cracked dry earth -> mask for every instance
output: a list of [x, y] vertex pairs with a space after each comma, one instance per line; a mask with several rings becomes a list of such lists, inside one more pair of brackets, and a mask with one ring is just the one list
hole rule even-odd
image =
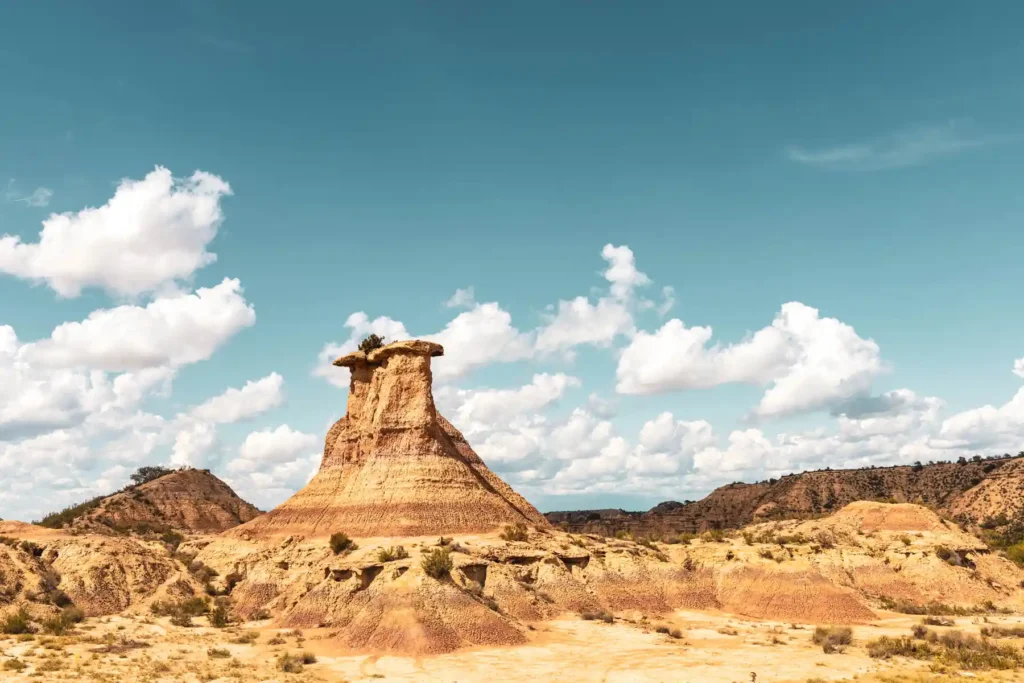
[[[0, 640], [0, 681], [233, 682], [443, 681], [448, 682], [539, 681], [731, 683], [751, 681], [751, 672], [759, 683], [804, 683], [808, 681], [858, 681], [882, 683], [935, 683], [955, 680], [1020, 682], [1019, 672], [979, 672], [942, 674], [929, 672], [926, 665], [906, 660], [879, 660], [868, 657], [864, 644], [880, 635], [905, 635], [918, 618], [885, 613], [872, 623], [854, 627], [853, 643], [844, 653], [828, 655], [812, 643], [813, 626], [736, 618], [726, 614], [680, 610], [653, 621], [627, 614], [610, 623], [569, 618], [537, 623], [522, 646], [469, 649], [447, 654], [415, 657], [340, 653], [323, 630], [279, 630], [258, 622], [227, 629], [210, 628], [202, 618], [191, 628], [174, 627], [164, 618], [118, 616], [88, 619], [66, 636], [8, 636]], [[316, 659], [297, 672], [285, 673], [278, 667], [282, 655], [308, 653]], [[957, 629], [976, 633], [984, 622], [978, 617], [955, 619]], [[986, 617], [989, 625], [1022, 624], [1024, 618]], [[680, 638], [657, 632], [659, 625], [678, 629]]]

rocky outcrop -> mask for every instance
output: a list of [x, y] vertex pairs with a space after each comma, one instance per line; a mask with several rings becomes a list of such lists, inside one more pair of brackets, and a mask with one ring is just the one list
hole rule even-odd
[[393, 343], [368, 353], [355, 352], [335, 360], [335, 365], [348, 368], [352, 374], [346, 415], [329, 429], [319, 472], [305, 487], [276, 509], [234, 531], [238, 536], [254, 538], [269, 535], [325, 536], [340, 531], [354, 537], [435, 535], [489, 532], [508, 524], [522, 523], [542, 527], [549, 526], [543, 515], [487, 468], [457, 429], [437, 413], [432, 395], [430, 359], [443, 354], [441, 345], [417, 340]]
[[218, 533], [252, 520], [261, 514], [257, 508], [242, 499], [226, 484], [207, 470], [182, 469], [103, 498], [93, 507], [72, 521], [66, 528], [79, 532], [85, 531], [97, 533], [172, 530], [189, 533]]

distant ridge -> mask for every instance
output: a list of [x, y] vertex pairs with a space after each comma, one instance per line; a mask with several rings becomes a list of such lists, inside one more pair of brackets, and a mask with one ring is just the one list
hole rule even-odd
[[949, 516], [974, 524], [1024, 523], [1024, 455], [1020, 455], [893, 467], [811, 471], [751, 484], [734, 483], [718, 488], [703, 499], [691, 502], [666, 501], [645, 512], [629, 512], [622, 510], [587, 510], [546, 513], [548, 520], [571, 531], [612, 535], [622, 530], [640, 534], [677, 533], [697, 533], [711, 529], [738, 528], [756, 521], [806, 518], [829, 514], [855, 501], [873, 501], [923, 504]]

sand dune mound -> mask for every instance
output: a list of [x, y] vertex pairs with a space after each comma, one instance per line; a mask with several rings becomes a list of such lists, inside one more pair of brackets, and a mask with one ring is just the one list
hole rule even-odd
[[[848, 527], [858, 531], [871, 532], [883, 531], [914, 532], [935, 531], [940, 530], [945, 533], [957, 533], [954, 527], [930, 510], [921, 506], [912, 504], [886, 504], [868, 501], [858, 501], [849, 504], [827, 519], [827, 526], [838, 529]], [[964, 535], [962, 541], [972, 537]]]
[[235, 531], [241, 537], [294, 534], [317, 537], [341, 530], [353, 536], [408, 536], [487, 532], [508, 524], [523, 523], [547, 527], [545, 517], [488, 469], [459, 432], [436, 411], [431, 390], [430, 358], [444, 353], [439, 345], [422, 341], [395, 342], [368, 353], [356, 352], [338, 359], [334, 364], [351, 369], [351, 384], [346, 413], [329, 431], [319, 472], [307, 485], [279, 507]]

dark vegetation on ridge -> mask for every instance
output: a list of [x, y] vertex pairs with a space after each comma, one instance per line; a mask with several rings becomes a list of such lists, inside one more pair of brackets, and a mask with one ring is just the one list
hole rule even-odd
[[175, 470], [159, 466], [144, 466], [137, 469], [130, 477], [132, 483], [112, 493], [98, 496], [81, 503], [66, 507], [59, 511], [48, 514], [33, 524], [54, 529], [63, 528], [82, 516], [98, 507], [102, 501], [114, 495], [132, 490], [146, 483], [175, 472]]
[[209, 471], [186, 467], [174, 469], [158, 466], [144, 466], [130, 476], [132, 483], [108, 495], [100, 496], [47, 515], [35, 523], [44, 527], [69, 530], [73, 533], [85, 531], [105, 533], [157, 536], [174, 532], [219, 532], [250, 520], [259, 515], [260, 511], [237, 496], [233, 490]]

